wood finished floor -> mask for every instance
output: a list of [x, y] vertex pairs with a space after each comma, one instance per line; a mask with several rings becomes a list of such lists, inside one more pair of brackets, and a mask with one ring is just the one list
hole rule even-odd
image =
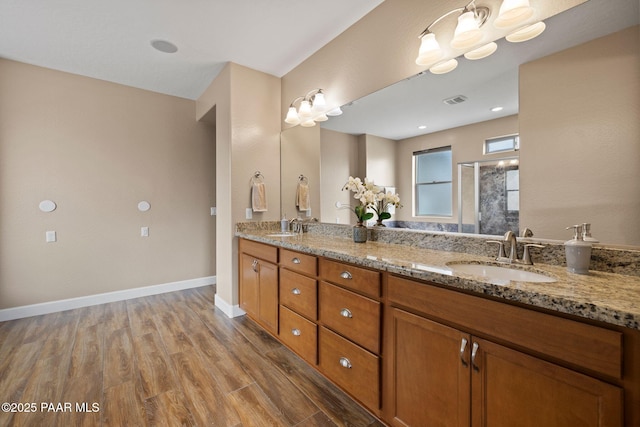
[[[100, 305], [0, 323], [0, 402], [36, 403], [36, 412], [0, 412], [0, 426], [293, 426], [302, 427], [325, 426], [382, 426], [382, 424], [300, 359], [245, 317], [230, 319], [213, 306], [215, 288], [209, 286], [199, 288]], [[98, 412], [76, 412], [76, 404], [84, 403], [100, 405]], [[72, 412], [50, 412], [42, 404], [54, 403], [53, 409], [64, 409], [65, 402], [72, 404]]]

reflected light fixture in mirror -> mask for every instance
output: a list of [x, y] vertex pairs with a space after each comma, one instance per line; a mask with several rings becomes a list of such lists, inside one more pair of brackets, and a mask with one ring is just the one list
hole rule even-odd
[[[285, 122], [294, 126], [299, 124], [304, 127], [310, 127], [315, 126], [316, 122], [320, 122], [328, 120], [328, 116], [334, 116], [343, 114], [339, 107], [327, 110], [325, 97], [322, 89], [314, 89], [308, 93], [303, 97], [298, 97], [292, 101], [288, 110]], [[295, 106], [296, 102], [301, 102], [297, 111]]]
[[[489, 7], [475, 5], [475, 0], [473, 0], [464, 7], [454, 9], [442, 15], [429, 24], [419, 37], [421, 42], [416, 63], [422, 66], [428, 66], [430, 71], [435, 74], [443, 74], [451, 71], [456, 68], [457, 62], [454, 58], [442, 61], [445, 56], [445, 51], [440, 45], [432, 28], [441, 21], [452, 14], [459, 13], [458, 20], [450, 46], [454, 50], [462, 51], [466, 59], [475, 60], [484, 58], [497, 51], [497, 43], [491, 42], [482, 44], [485, 36], [481, 29], [491, 14]], [[535, 10], [529, 5], [529, 0], [503, 0], [498, 15], [494, 21], [494, 26], [499, 29], [515, 27], [522, 24], [534, 15]], [[544, 23], [539, 23], [521, 28], [506, 37], [508, 41], [517, 42], [529, 40], [535, 37], [544, 31]]]

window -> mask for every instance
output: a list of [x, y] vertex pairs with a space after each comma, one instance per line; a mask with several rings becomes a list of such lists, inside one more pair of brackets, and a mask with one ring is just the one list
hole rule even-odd
[[414, 207], [416, 216], [452, 216], [452, 155], [451, 146], [415, 152], [414, 152], [415, 184], [415, 205]]
[[519, 169], [515, 169], [511, 170], [506, 170], [506, 182], [507, 204], [507, 211], [513, 212], [514, 211], [519, 211]]
[[510, 151], [515, 151], [519, 150], [519, 137], [516, 133], [516, 135], [512, 135], [486, 139], [484, 145], [484, 155]]

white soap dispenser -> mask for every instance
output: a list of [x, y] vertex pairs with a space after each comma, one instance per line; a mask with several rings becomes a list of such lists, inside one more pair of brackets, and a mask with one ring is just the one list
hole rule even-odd
[[283, 216], [281, 220], [281, 232], [283, 233], [287, 233], [289, 230], [289, 224], [285, 214], [283, 214]]
[[583, 225], [574, 225], [566, 228], [575, 230], [573, 239], [566, 241], [565, 246], [567, 269], [570, 273], [583, 274], [588, 274], [591, 255], [592, 243], [583, 241]]

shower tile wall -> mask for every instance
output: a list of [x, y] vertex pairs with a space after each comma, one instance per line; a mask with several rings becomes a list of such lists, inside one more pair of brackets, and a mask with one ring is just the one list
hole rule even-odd
[[518, 166], [506, 167], [498, 167], [494, 165], [487, 165], [485, 166], [480, 166], [480, 212], [481, 216], [480, 227], [480, 234], [499, 235], [504, 234], [508, 229], [517, 234], [519, 233], [519, 211], [507, 211], [507, 190], [506, 188], [507, 170], [517, 170]]

